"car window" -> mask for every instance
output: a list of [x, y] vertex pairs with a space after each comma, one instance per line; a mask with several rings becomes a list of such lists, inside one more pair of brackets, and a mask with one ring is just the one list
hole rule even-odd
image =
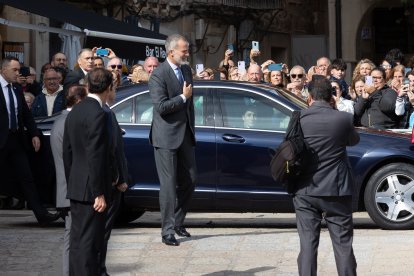
[[149, 92], [145, 93], [143, 93], [137, 96], [136, 97], [135, 105], [136, 111], [136, 123], [141, 124], [151, 124], [153, 116], [153, 106]]
[[118, 123], [133, 123], [133, 115], [132, 117], [133, 111], [132, 107], [133, 105], [133, 100], [132, 98], [128, 100], [125, 100], [127, 101], [121, 103], [113, 108], [112, 109], [113, 112], [115, 113]]
[[220, 103], [223, 117], [223, 126], [231, 128], [254, 129], [264, 130], [285, 131], [287, 128], [290, 118], [290, 111], [264, 96], [256, 93], [245, 91], [237, 91], [229, 89], [223, 89], [217, 92], [220, 99]]

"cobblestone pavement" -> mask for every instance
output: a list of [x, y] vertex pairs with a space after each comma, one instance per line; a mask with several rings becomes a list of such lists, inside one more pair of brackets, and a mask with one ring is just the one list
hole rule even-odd
[[[161, 243], [158, 212], [148, 212], [141, 218], [125, 227], [115, 229], [110, 240], [107, 260], [108, 272], [112, 275], [297, 275], [296, 259], [298, 252], [299, 243], [294, 214], [263, 214], [259, 213], [233, 214], [192, 213], [188, 215], [187, 228], [192, 234], [192, 238], [180, 238], [181, 244], [177, 247], [170, 247]], [[39, 227], [30, 211], [16, 211], [0, 210], [0, 275], [61, 275], [61, 257], [63, 234], [63, 222], [58, 222], [48, 227]], [[358, 264], [358, 275], [414, 275], [414, 264], [412, 257], [414, 242], [414, 231], [386, 231], [378, 229], [368, 217], [366, 213], [354, 213], [355, 228], [354, 249]], [[319, 275], [336, 275], [335, 262], [327, 229], [323, 228], [320, 245], [318, 268]]]

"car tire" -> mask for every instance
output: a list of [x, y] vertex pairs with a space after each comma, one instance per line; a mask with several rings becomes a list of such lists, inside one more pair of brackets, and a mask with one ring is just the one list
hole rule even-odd
[[414, 166], [406, 163], [393, 163], [380, 168], [372, 175], [367, 184], [364, 195], [364, 201], [366, 209], [372, 220], [381, 228], [391, 230], [397, 230], [414, 229]]

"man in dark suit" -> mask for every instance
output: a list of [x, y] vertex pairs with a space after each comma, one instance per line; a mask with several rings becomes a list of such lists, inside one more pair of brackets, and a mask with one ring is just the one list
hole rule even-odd
[[64, 91], [67, 91], [68, 87], [73, 84], [84, 84], [84, 79], [88, 72], [92, 70], [93, 69], [93, 65], [94, 57], [92, 50], [88, 48], [84, 48], [79, 52], [77, 61], [79, 66], [79, 67], [68, 73], [64, 81], [63, 88]]
[[108, 97], [107, 103], [103, 105], [103, 109], [107, 113], [108, 119], [108, 133], [111, 134], [109, 146], [110, 161], [111, 167], [111, 175], [112, 185], [110, 201], [107, 203], [108, 207], [105, 225], [104, 245], [100, 254], [101, 258], [101, 275], [103, 276], [108, 275], [106, 267], [106, 258], [108, 241], [109, 241], [112, 229], [118, 213], [121, 201], [122, 192], [125, 192], [128, 187], [127, 182], [128, 176], [127, 165], [124, 151], [124, 147], [122, 135], [122, 131], [119, 125], [114, 112], [108, 107], [115, 102], [116, 79], [114, 77], [113, 87]]
[[105, 225], [106, 207], [111, 187], [109, 156], [107, 116], [102, 106], [106, 101], [112, 85], [112, 74], [103, 68], [97, 68], [90, 71], [87, 76], [88, 96], [78, 104], [74, 106], [68, 115], [65, 124], [63, 143], [63, 157], [66, 177], [68, 185], [67, 190], [67, 197], [70, 201], [70, 207], [72, 219], [70, 238], [69, 265], [71, 275], [100, 275], [100, 260], [99, 253], [103, 247]]
[[63, 241], [63, 252], [62, 257], [63, 274], [61, 275], [68, 276], [69, 274], [69, 253], [70, 243], [69, 245], [71, 223], [70, 202], [67, 198], [67, 185], [64, 168], [62, 148], [64, 131], [64, 127], [67, 116], [74, 105], [78, 103], [86, 97], [87, 93], [85, 86], [77, 85], [73, 85], [69, 87], [66, 97], [66, 107], [56, 119], [53, 124], [50, 136], [50, 144], [54, 160], [56, 175], [56, 208], [63, 211], [63, 215], [65, 222], [65, 229]]
[[300, 122], [305, 139], [309, 146], [312, 153], [312, 162], [307, 166], [305, 171], [296, 182], [297, 188], [293, 200], [295, 208], [298, 229], [300, 240], [300, 252], [298, 258], [299, 275], [317, 275], [317, 254], [322, 218], [326, 221], [333, 245], [338, 275], [356, 275], [356, 263], [352, 246], [353, 237], [352, 204], [353, 177], [346, 150], [346, 146], [353, 146], [359, 142], [359, 135], [354, 128], [352, 114], [335, 110], [330, 104], [332, 100], [331, 83], [325, 78], [316, 78], [309, 84], [310, 108], [302, 111]]
[[13, 85], [19, 76], [20, 64], [18, 59], [7, 57], [2, 60], [1, 65], [0, 83], [2, 91], [0, 94], [0, 174], [3, 178], [8, 172], [7, 168], [11, 166], [17, 178], [24, 197], [33, 211], [39, 223], [44, 224], [57, 220], [60, 216], [60, 213], [53, 214], [49, 213], [41, 203], [33, 179], [28, 159], [26, 153], [26, 146], [25, 127], [30, 136], [34, 150], [38, 152], [40, 148], [40, 143], [39, 134], [32, 116], [24, 99], [22, 91], [16, 91]]
[[149, 89], [153, 104], [153, 119], [150, 134], [150, 142], [153, 146], [157, 171], [160, 182], [160, 192], [159, 196], [162, 226], [162, 242], [168, 245], [178, 246], [179, 242], [175, 238], [174, 232], [181, 236], [190, 237], [183, 224], [195, 188], [196, 174], [195, 152], [194, 151], [195, 143], [194, 108], [192, 94], [192, 74], [191, 69], [187, 64], [187, 59], [189, 55], [189, 43], [183, 36], [176, 34], [168, 37], [166, 41], [166, 50], [168, 54], [166, 61], [153, 71], [149, 80]]

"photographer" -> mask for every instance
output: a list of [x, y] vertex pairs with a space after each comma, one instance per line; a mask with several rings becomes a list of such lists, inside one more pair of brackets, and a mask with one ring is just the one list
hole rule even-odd
[[371, 75], [373, 82], [372, 84], [366, 84], [365, 89], [362, 93], [362, 95], [357, 101], [354, 107], [355, 115], [360, 117], [362, 126], [385, 129], [390, 128], [397, 128], [399, 123], [400, 117], [395, 114], [395, 105], [397, 97], [397, 92], [386, 85], [386, 74], [383, 68], [378, 67], [372, 70]]

